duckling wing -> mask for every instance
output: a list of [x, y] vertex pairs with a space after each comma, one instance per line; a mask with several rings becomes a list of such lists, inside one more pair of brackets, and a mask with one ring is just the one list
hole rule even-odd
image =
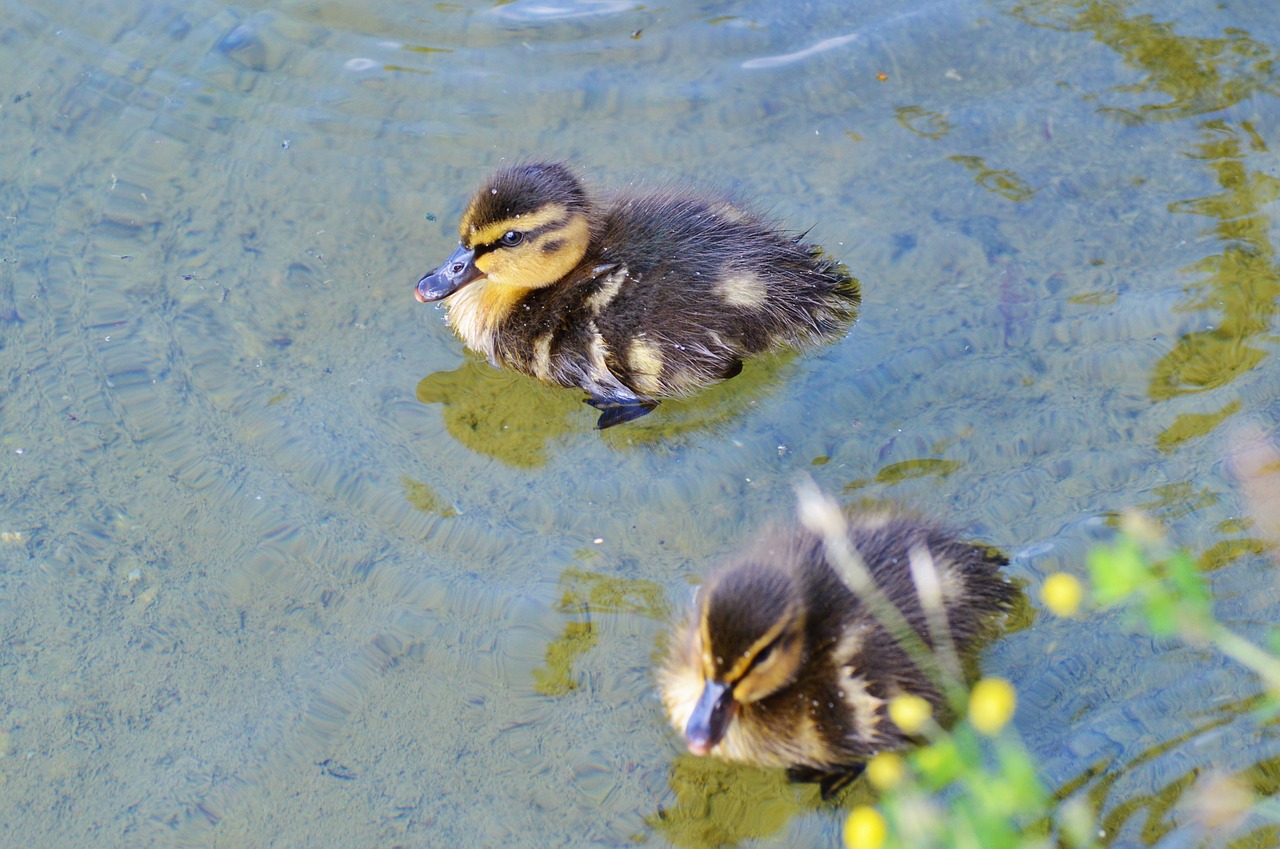
[[[571, 323], [552, 336], [559, 345], [555, 355], [548, 350], [545, 371], [552, 381], [565, 385], [576, 385], [588, 393], [587, 403], [601, 412], [596, 427], [601, 430], [636, 419], [652, 411], [657, 406], [658, 400], [640, 394], [619, 375], [617, 363], [608, 342], [593, 319], [580, 324]], [[548, 349], [554, 344], [549, 340]]]
[[856, 284], [840, 269], [820, 257], [819, 252], [726, 201], [677, 192], [631, 197], [612, 208], [600, 238], [600, 258], [616, 265], [616, 284], [594, 297], [596, 321], [611, 352], [616, 375], [641, 395], [681, 395], [740, 373], [744, 357], [830, 339], [853, 318]]

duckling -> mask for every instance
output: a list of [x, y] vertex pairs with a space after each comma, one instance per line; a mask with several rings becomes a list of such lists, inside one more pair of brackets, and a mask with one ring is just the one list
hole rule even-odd
[[731, 201], [689, 190], [665, 189], [648, 193], [622, 192], [603, 202], [592, 198], [572, 171], [563, 163], [520, 163], [502, 167], [480, 188], [461, 217], [459, 246], [450, 258], [416, 284], [415, 295], [420, 302], [445, 301], [448, 323], [467, 346], [496, 364], [508, 366], [550, 384], [585, 389], [588, 403], [602, 412], [596, 427], [603, 429], [649, 413], [663, 397], [686, 395], [706, 385], [739, 374], [744, 356], [831, 340], [853, 323], [860, 300], [859, 284], [845, 269], [798, 236], [786, 234]]
[[[666, 713], [691, 753], [759, 766], [787, 768], [793, 780], [818, 781], [826, 799], [858, 776], [867, 760], [879, 751], [901, 748], [911, 739], [887, 717], [887, 703], [900, 693], [923, 696], [938, 712], [944, 708], [942, 694], [927, 674], [917, 667], [827, 558], [821, 537], [804, 528], [787, 528], [765, 537], [761, 544], [715, 571], [701, 587], [694, 614], [674, 631], [659, 682]], [[894, 510], [847, 514], [848, 538], [882, 591], [929, 646], [927, 618], [912, 576], [910, 558], [914, 550], [930, 555], [939, 577], [947, 625], [957, 651], [971, 650], [994, 629], [996, 615], [1009, 609], [1016, 592], [998, 571], [1008, 560], [993, 550], [964, 542], [931, 522]]]

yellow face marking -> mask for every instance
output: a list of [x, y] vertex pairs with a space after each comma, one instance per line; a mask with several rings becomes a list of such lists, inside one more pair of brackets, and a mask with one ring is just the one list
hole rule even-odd
[[748, 272], [744, 272], [727, 276], [718, 280], [715, 287], [719, 295], [723, 298], [725, 302], [733, 306], [750, 309], [759, 309], [767, 302], [767, 292], [764, 282], [757, 276]]
[[697, 648], [702, 663], [704, 680], [715, 680], [715, 660], [710, 651], [711, 644], [709, 622], [705, 614], [705, 608], [703, 608], [698, 634]]
[[662, 354], [657, 345], [641, 336], [633, 339], [628, 349], [627, 361], [632, 373], [632, 379], [636, 389], [647, 394], [658, 394], [661, 389], [661, 375], [663, 364]]
[[489, 281], [481, 279], [463, 288], [446, 300], [447, 321], [468, 347], [496, 362], [495, 339], [495, 329], [500, 321], [514, 309], [516, 304], [528, 290], [492, 285]]
[[736, 661], [726, 673], [725, 678], [726, 682], [738, 682], [746, 673], [748, 668], [763, 649], [779, 636], [787, 627], [790, 623], [791, 618], [789, 610], [787, 615], [780, 619], [768, 630], [752, 644], [750, 648], [740, 657]]
[[494, 359], [492, 324], [488, 322], [480, 304], [484, 284], [482, 280], [458, 291], [445, 302], [448, 323], [467, 346], [490, 359]]
[[[513, 247], [500, 247], [483, 253], [475, 259], [476, 266], [487, 276], [489, 283], [521, 290], [539, 288], [558, 282], [579, 264], [586, 252], [591, 232], [584, 216], [579, 215], [565, 220], [563, 224], [530, 237]], [[497, 233], [496, 239], [509, 230], [511, 222], [516, 218], [484, 229], [483, 234]], [[525, 216], [518, 221], [533, 220], [533, 216]]]
[[518, 300], [526, 293], [522, 290], [514, 287], [490, 284], [483, 286], [480, 290], [480, 309], [486, 316], [490, 324], [495, 324], [511, 312]]
[[470, 208], [464, 216], [460, 234], [463, 243], [470, 247], [495, 243], [508, 231], [527, 232], [561, 220], [568, 220], [569, 216], [566, 208], [560, 204], [548, 204], [530, 213], [507, 218], [479, 228], [469, 222], [472, 212]]
[[659, 682], [663, 701], [672, 724], [679, 732], [683, 733], [704, 689], [706, 680], [701, 664], [703, 652], [699, 632], [689, 620], [673, 638], [671, 652], [661, 673]]
[[[778, 691], [793, 680], [803, 658], [803, 620], [798, 611], [793, 608], [768, 631], [758, 639], [727, 673], [726, 681], [733, 682], [733, 696], [736, 701], [745, 704], [764, 698]], [[761, 660], [760, 654], [776, 639], [779, 643]]]

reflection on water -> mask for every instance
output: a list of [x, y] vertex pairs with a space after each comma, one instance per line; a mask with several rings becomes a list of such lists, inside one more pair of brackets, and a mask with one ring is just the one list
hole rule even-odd
[[1232, 473], [1245, 495], [1250, 514], [1256, 523], [1262, 538], [1280, 546], [1280, 448], [1254, 423], [1233, 433], [1229, 458]]
[[508, 0], [497, 4], [494, 12], [500, 17], [519, 22], [536, 23], [542, 21], [565, 20], [600, 15], [610, 15], [631, 11], [637, 8], [639, 4], [626, 0], [566, 0], [566, 2], [545, 2], [545, 0]]
[[982, 157], [952, 155], [948, 159], [970, 170], [979, 186], [1010, 201], [1021, 202], [1029, 200], [1036, 194], [1036, 190], [1014, 172], [1009, 170], [989, 168]]
[[[789, 784], [784, 770], [767, 770], [729, 765], [712, 758], [682, 754], [675, 758], [670, 767], [669, 779], [673, 796], [670, 802], [647, 819], [647, 824], [672, 844], [679, 847], [733, 846], [778, 835], [799, 813], [818, 810], [823, 806], [817, 784]], [[841, 796], [840, 806], [865, 802], [870, 798], [863, 781]]]
[[[1268, 0], [1164, 4], [1068, 0], [914, 2], [887, 12], [875, 4], [749, 2], [734, 7], [574, 1], [420, 5], [334, 0], [251, 11], [207, 0], [183, 4], [0, 1], [0, 559], [0, 807], [14, 845], [80, 845], [833, 846], [841, 814], [775, 771], [742, 770], [681, 754], [654, 695], [650, 667], [667, 613], [711, 563], [792, 511], [795, 476], [807, 472], [826, 490], [901, 501], [1004, 548], [1030, 592], [1048, 571], [1075, 571], [1113, 512], [1145, 504], [1209, 569], [1223, 619], [1257, 640], [1275, 618], [1274, 518], [1264, 472], [1230, 482], [1222, 444], [1243, 419], [1275, 431], [1276, 209], [1280, 26]], [[817, 352], [749, 364], [742, 376], [603, 434], [579, 396], [460, 357], [461, 344], [408, 296], [414, 274], [449, 245], [471, 178], [505, 156], [565, 156], [612, 185], [690, 179], [736, 191], [813, 235], [868, 280], [857, 331]], [[990, 647], [983, 667], [1019, 683], [1019, 730], [1043, 760], [1047, 781], [1099, 800], [1111, 846], [1197, 842], [1194, 780], [1209, 768], [1273, 795], [1280, 737], [1245, 711], [1252, 681], [1212, 653], [1136, 639], [1103, 615], [1076, 621], [1037, 620]], [[1275, 842], [1268, 825], [1245, 824], [1242, 846]]]
[[906, 106], [896, 110], [897, 118], [906, 129], [924, 138], [941, 139], [952, 130], [952, 125], [945, 115], [937, 112], [927, 110], [919, 106]]
[[[1247, 121], [1237, 128], [1222, 121], [1208, 121], [1200, 127], [1205, 140], [1188, 153], [1192, 160], [1206, 164], [1223, 190], [1219, 194], [1182, 201], [1172, 206], [1172, 211], [1214, 218], [1211, 235], [1221, 242], [1221, 253], [1206, 256], [1188, 270], [1199, 278], [1188, 287], [1188, 309], [1220, 312], [1216, 328], [1184, 334], [1174, 349], [1156, 365], [1151, 382], [1152, 400], [1160, 401], [1224, 386], [1254, 369], [1270, 351], [1254, 343], [1267, 343], [1280, 294], [1280, 268], [1270, 236], [1274, 224], [1267, 208], [1280, 196], [1280, 177], [1249, 170], [1247, 153], [1267, 150]], [[1230, 403], [1217, 415], [1224, 420]]]
[[[1280, 94], [1277, 49], [1236, 28], [1215, 39], [1180, 33], [1176, 24], [1132, 11], [1126, 3], [1033, 2], [1015, 6], [1012, 14], [1031, 24], [1084, 33], [1111, 49], [1142, 74], [1139, 81], [1096, 93], [1099, 113], [1129, 125], [1184, 120], [1194, 125], [1182, 149], [1184, 161], [1206, 169], [1220, 189], [1219, 193], [1169, 202], [1169, 212], [1213, 218], [1205, 243], [1213, 246], [1181, 273], [1189, 277], [1178, 311], [1196, 314], [1207, 327], [1179, 334], [1173, 347], [1152, 366], [1148, 394], [1157, 406], [1205, 393], [1205, 403], [1177, 414], [1155, 437], [1155, 447], [1167, 454], [1195, 445], [1248, 408], [1241, 398], [1254, 388], [1243, 380], [1255, 374], [1273, 348], [1270, 332], [1280, 288], [1280, 274], [1270, 236], [1280, 181], [1267, 172], [1275, 163], [1259, 133], [1251, 117], [1208, 117], [1229, 107]], [[1218, 708], [1221, 718], [1150, 746], [1123, 763], [1105, 760], [1062, 787], [1064, 797], [1082, 786], [1103, 815], [1100, 837], [1107, 846], [1132, 834], [1145, 845], [1156, 845], [1188, 819], [1188, 795], [1200, 768], [1180, 769], [1153, 791], [1136, 793], [1130, 788], [1134, 774], [1151, 773], [1189, 747], [1203, 744], [1231, 725], [1252, 725], [1253, 699]], [[1270, 551], [1276, 543], [1248, 534], [1253, 522], [1228, 520], [1217, 523], [1215, 537], [1196, 544], [1200, 567], [1211, 572]], [[1145, 506], [1168, 521], [1214, 507], [1223, 496], [1197, 479], [1165, 484], [1151, 491], [1157, 498]], [[1270, 844], [1275, 828], [1268, 826], [1243, 837], [1237, 845]], [[1276, 760], [1270, 757], [1243, 772], [1274, 772]], [[1265, 796], [1275, 794], [1277, 786], [1245, 781]]]
[[843, 490], [846, 494], [850, 494], [872, 483], [893, 484], [909, 479], [930, 476], [945, 477], [964, 465], [961, 461], [932, 458], [922, 458], [913, 460], [906, 460], [888, 464], [877, 471], [874, 479], [859, 479], [845, 484]]
[[545, 668], [533, 670], [535, 690], [542, 694], [551, 697], [564, 695], [579, 688], [573, 672], [573, 661], [597, 645], [597, 631], [591, 620], [592, 615], [611, 614], [632, 614], [662, 620], [670, 608], [665, 602], [662, 587], [655, 582], [608, 576], [569, 567], [560, 577], [560, 597], [555, 606], [557, 611], [570, 617], [562, 634], [547, 645]]
[[[1140, 815], [1143, 820], [1137, 824], [1144, 845], [1155, 845], [1190, 818], [1192, 828], [1206, 838], [1225, 829], [1232, 830], [1241, 823], [1214, 818], [1195, 796], [1197, 781], [1203, 786], [1226, 774], [1218, 771], [1201, 774], [1197, 769], [1178, 774], [1167, 783], [1150, 792], [1134, 795], [1121, 787], [1128, 774], [1203, 737], [1214, 735], [1235, 721], [1254, 722], [1264, 704], [1263, 695], [1254, 695], [1216, 706], [1208, 713], [1217, 715], [1186, 733], [1150, 746], [1122, 764], [1108, 759], [1090, 765], [1058, 789], [1055, 798], [1063, 800], [1083, 791], [1093, 809], [1106, 812], [1099, 822], [1098, 846], [1112, 846], [1124, 834], [1126, 823]], [[1273, 757], [1257, 762], [1233, 776], [1240, 784], [1261, 798], [1273, 796], [1280, 790], [1280, 758]], [[1268, 846], [1276, 828], [1270, 825], [1256, 829], [1252, 834], [1234, 835], [1232, 846]], [[1250, 837], [1268, 837], [1267, 842], [1255, 843]]]
[[425, 513], [438, 515], [443, 518], [451, 518], [460, 514], [456, 508], [443, 500], [430, 485], [405, 476], [401, 479], [405, 493], [405, 499], [416, 508]]
[[[443, 404], [443, 420], [451, 436], [467, 447], [516, 467], [533, 468], [546, 464], [547, 442], [570, 432], [573, 427], [571, 415], [579, 411], [581, 406], [573, 394], [556, 390], [519, 375], [495, 369], [477, 355], [467, 351], [463, 365], [455, 370], [436, 372], [425, 377], [417, 384], [416, 397], [423, 404]], [[582, 408], [578, 432], [588, 429], [591, 419], [590, 411]]]
[[[1100, 109], [1135, 122], [1176, 120], [1206, 116], [1261, 93], [1280, 94], [1280, 67], [1275, 63], [1277, 47], [1257, 40], [1243, 26], [1225, 26], [1222, 38], [1204, 38], [1181, 32], [1176, 12], [1163, 21], [1152, 15], [1135, 13], [1129, 3], [1091, 0], [1027, 0], [1012, 7], [1011, 13], [1030, 24], [1090, 34], [1092, 38], [1119, 54], [1130, 65], [1144, 73], [1140, 81], [1094, 93], [1105, 101]], [[1168, 98], [1160, 102], [1137, 102], [1154, 93]], [[1112, 101], [1132, 99], [1133, 106], [1121, 106]]]
[[[443, 420], [451, 436], [468, 448], [516, 467], [537, 468], [547, 463], [549, 443], [562, 442], [565, 435], [591, 433], [597, 413], [585, 406], [580, 391], [542, 385], [530, 377], [495, 368], [474, 352], [464, 351], [465, 362], [457, 369], [430, 374], [417, 384], [416, 397], [424, 404], [443, 404]], [[653, 414], [597, 434], [604, 443], [618, 449], [666, 444], [700, 434], [722, 430], [756, 403], [760, 397], [783, 387], [790, 365], [800, 355], [791, 351], [751, 359], [740, 374], [687, 398], [664, 399]]]

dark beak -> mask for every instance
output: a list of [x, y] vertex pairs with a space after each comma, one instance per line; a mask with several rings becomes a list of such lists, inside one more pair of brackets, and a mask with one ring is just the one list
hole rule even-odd
[[416, 285], [415, 296], [419, 302], [437, 301], [446, 298], [469, 283], [483, 276], [483, 272], [474, 264], [475, 252], [460, 244], [452, 256], [434, 271], [421, 279]]
[[685, 732], [685, 743], [690, 752], [696, 755], [706, 755], [724, 736], [733, 717], [737, 702], [733, 700], [731, 689], [724, 683], [708, 680], [705, 685], [704, 690], [688, 721]]

